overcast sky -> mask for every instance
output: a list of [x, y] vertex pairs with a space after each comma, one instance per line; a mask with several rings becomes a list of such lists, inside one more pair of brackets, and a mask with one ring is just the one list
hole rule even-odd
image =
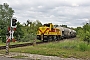
[[50, 22], [54, 24], [60, 24], [58, 25], [64, 24], [69, 26], [72, 27], [82, 26], [84, 22], [88, 22], [86, 21], [90, 20], [90, 0], [1, 0], [0, 3], [0, 4], [7, 3], [8, 3], [10, 7], [12, 7], [15, 12], [14, 15], [14, 17], [17, 17], [18, 21], [22, 23], [26, 22], [28, 19], [32, 21], [38, 20], [42, 23], [45, 24], [43, 23], [48, 23]]

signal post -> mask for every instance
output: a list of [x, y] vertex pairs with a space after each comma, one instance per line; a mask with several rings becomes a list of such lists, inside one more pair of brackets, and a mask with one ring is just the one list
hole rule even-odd
[[12, 29], [16, 29], [17, 25], [17, 23], [16, 25], [17, 19], [16, 18], [12, 18], [10, 24], [10, 25], [7, 30], [6, 37], [6, 54], [8, 55], [9, 54], [9, 50], [10, 42], [11, 41], [13, 40], [15, 43], [15, 40], [13, 36], [14, 30]]

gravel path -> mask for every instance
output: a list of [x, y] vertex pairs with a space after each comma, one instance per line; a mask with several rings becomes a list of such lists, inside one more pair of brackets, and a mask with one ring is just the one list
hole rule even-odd
[[13, 58], [1, 57], [0, 55], [0, 60], [28, 60], [26, 59], [17, 59]]
[[[24, 56], [28, 56], [23, 59], [21, 60], [81, 60], [83, 59], [70, 58], [62, 58], [55, 56], [47, 56], [34, 54], [22, 53], [17, 53], [13, 52], [15, 53], [11, 53], [8, 55], [1, 56], [4, 57], [9, 57], [10, 58], [16, 56], [21, 56], [19, 55]], [[17, 59], [16, 58], [16, 60], [17, 60]], [[20, 60], [20, 59], [19, 58], [19, 60]], [[0, 57], [0, 58], [1, 58], [1, 57]]]

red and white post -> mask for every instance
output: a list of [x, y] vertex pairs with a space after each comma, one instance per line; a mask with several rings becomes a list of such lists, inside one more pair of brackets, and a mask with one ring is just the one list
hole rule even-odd
[[10, 27], [8, 27], [8, 30], [6, 36], [6, 53], [8, 56], [9, 52], [9, 48], [11, 37], [10, 31]]
[[10, 27], [8, 27], [7, 31], [8, 29], [6, 36], [6, 54], [9, 54], [9, 50], [10, 42], [11, 40], [15, 40], [13, 36], [13, 34], [15, 30], [13, 32], [13, 29], [16, 29], [17, 25], [17, 23], [16, 25], [17, 19], [16, 18], [12, 18], [10, 23]]

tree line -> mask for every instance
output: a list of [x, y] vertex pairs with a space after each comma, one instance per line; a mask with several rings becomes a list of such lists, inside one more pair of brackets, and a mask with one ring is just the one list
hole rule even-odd
[[[28, 20], [24, 23], [22, 24], [21, 25], [19, 21], [17, 22], [17, 26], [16, 30], [14, 34], [14, 38], [18, 41], [20, 42], [21, 41], [26, 42], [32, 40], [36, 38], [36, 35], [38, 27], [42, 26], [42, 23], [38, 20], [34, 21]], [[13, 16], [15, 12], [14, 11], [11, 7], [8, 7], [10, 6], [6, 3], [2, 4], [4, 5], [0, 5], [0, 41], [5, 42], [6, 42], [6, 35], [8, 26], [10, 26], [10, 20]], [[77, 38], [78, 36], [81, 40], [86, 41], [89, 43], [90, 43], [90, 23], [87, 23], [83, 25], [83, 27], [72, 28], [72, 29], [76, 30], [77, 34]], [[61, 25], [59, 26], [65, 27], [67, 27], [67, 25]], [[58, 26], [59, 25], [56, 25], [54, 26]]]

